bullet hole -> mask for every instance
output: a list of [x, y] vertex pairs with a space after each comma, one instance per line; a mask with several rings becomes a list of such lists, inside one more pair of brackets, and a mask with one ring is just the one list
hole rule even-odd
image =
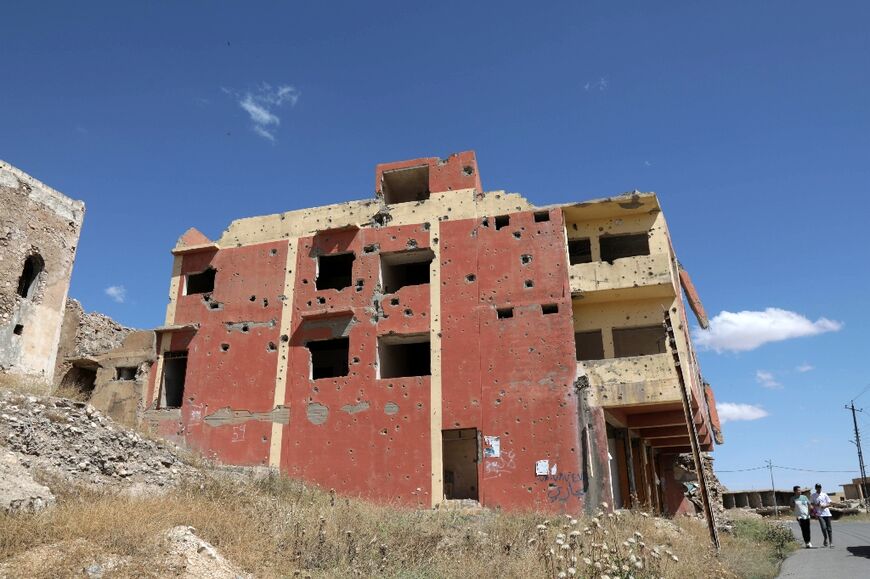
[[372, 245], [368, 245], [364, 246], [363, 251], [365, 253], [373, 253], [378, 250], [378, 245], [376, 244], [370, 244]]
[[514, 238], [519, 239], [521, 238], [521, 232], [519, 231], [515, 231], [513, 234]]
[[521, 257], [521, 264], [523, 265], [527, 265], [531, 263], [532, 261], [532, 256], [528, 254], [523, 254]]
[[230, 345], [227, 343], [222, 343], [220, 347], [223, 352], [226, 352], [230, 349]]
[[251, 295], [249, 299], [249, 301], [254, 302], [256, 301], [256, 297], [255, 295]]
[[496, 309], [498, 319], [508, 319], [513, 317], [513, 307], [507, 307], [505, 308], [498, 308]]
[[524, 287], [528, 289], [534, 287], [534, 283], [533, 280], [525, 280], [524, 283]]
[[267, 299], [265, 298], [263, 298], [262, 303], [263, 301], [263, 306], [264, 308], [268, 307], [268, 303], [269, 303]]
[[359, 364], [360, 362], [360, 358], [356, 357], [353, 357], [352, 359], [352, 363], [355, 364]]
[[289, 341], [289, 336], [285, 334], [282, 334], [280, 337], [280, 341], [285, 343]]
[[270, 255], [273, 256], [277, 255], [278, 251], [278, 250], [274, 248], [270, 250]]
[[399, 298], [394, 298], [391, 298], [390, 302], [392, 306], [398, 306], [400, 302]]
[[410, 308], [404, 310], [404, 315], [408, 317], [409, 317], [413, 316], [413, 312]]
[[423, 229], [428, 231], [429, 229], [430, 231], [431, 226], [430, 222], [424, 222], [423, 225]]
[[416, 248], [418, 247], [418, 243], [415, 239], [411, 238], [407, 242], [406, 246], [410, 249]]
[[389, 431], [385, 428], [380, 431], [381, 436], [382, 435], [387, 435], [388, 432]]
[[303, 279], [302, 282], [304, 284], [308, 284], [308, 280], [307, 279]]
[[326, 299], [324, 297], [320, 296], [319, 295], [316, 299], [317, 303], [322, 305], [326, 303]]
[[267, 351], [272, 352], [276, 351], [277, 347], [276, 347], [275, 343], [270, 341], [267, 346]]
[[307, 306], [310, 306], [308, 307], [312, 306], [312, 302], [310, 300], [308, 301], [307, 302]]
[[462, 171], [464, 176], [470, 176], [474, 174], [474, 168], [471, 166], [464, 166]]
[[363, 289], [364, 285], [364, 280], [362, 279], [356, 279], [355, 290], [360, 293]]
[[558, 313], [558, 304], [552, 303], [554, 304], [542, 304], [541, 308], [544, 315], [554, 314]]
[[481, 222], [481, 226], [485, 227], [489, 227], [489, 222], [488, 218], [484, 217]]
[[469, 274], [465, 276], [465, 278], [467, 283], [471, 283], [475, 281], [476, 279], [476, 275], [474, 274]]
[[218, 310], [222, 308], [222, 304], [218, 303], [219, 302], [210, 301], [208, 304], [209, 309], [214, 310]]
[[550, 215], [548, 211], [534, 212], [534, 222], [545, 222], [550, 221]]
[[508, 215], [495, 216], [495, 230], [499, 230], [510, 225], [510, 217]]
[[243, 325], [241, 329], [241, 331], [245, 333], [249, 332], [250, 329], [248, 325]]

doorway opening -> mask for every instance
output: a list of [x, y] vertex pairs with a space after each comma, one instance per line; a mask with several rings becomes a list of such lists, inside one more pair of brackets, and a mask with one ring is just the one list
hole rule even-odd
[[479, 455], [478, 430], [470, 429], [442, 430], [443, 465], [444, 473], [444, 491], [445, 499], [450, 500], [466, 499], [479, 500], [478, 481], [478, 467]]

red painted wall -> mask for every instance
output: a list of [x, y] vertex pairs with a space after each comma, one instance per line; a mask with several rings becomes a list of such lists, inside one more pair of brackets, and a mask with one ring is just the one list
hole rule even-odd
[[[479, 467], [481, 503], [489, 507], [532, 508], [559, 510], [581, 508], [583, 498], [576, 398], [572, 389], [576, 370], [571, 303], [561, 211], [550, 211], [548, 221], [536, 223], [532, 212], [511, 213], [509, 226], [496, 230], [494, 215], [484, 220], [449, 221], [441, 224], [442, 262], [442, 308], [443, 428], [473, 428], [500, 439], [500, 458], [484, 458]], [[554, 475], [535, 476], [535, 460], [545, 459], [557, 467]], [[512, 319], [498, 319], [496, 308], [514, 307]], [[557, 304], [558, 313], [543, 315], [541, 304]], [[533, 287], [526, 287], [526, 280], [532, 280]]]
[[[421, 225], [328, 232], [300, 240], [297, 261], [286, 403], [291, 407], [290, 424], [284, 428], [281, 461], [281, 469], [289, 474], [344, 493], [389, 502], [425, 507], [431, 504], [430, 490], [429, 377], [410, 377], [381, 380], [376, 378], [377, 336], [392, 332], [406, 334], [429, 333], [429, 286], [406, 286], [394, 294], [380, 295], [377, 291], [380, 275], [380, 253], [429, 247], [429, 231]], [[352, 314], [354, 321], [349, 333], [351, 362], [349, 375], [345, 377], [310, 380], [310, 353], [303, 342], [307, 339], [326, 336], [306, 332], [305, 321], [342, 313]], [[353, 284], [341, 290], [330, 289], [317, 291], [315, 286], [317, 254], [354, 251]], [[308, 418], [308, 404], [324, 405], [328, 410], [328, 418], [318, 425]], [[342, 408], [366, 403], [369, 408], [352, 413]], [[375, 316], [377, 300], [384, 313]], [[372, 253], [364, 251], [366, 246], [378, 246]], [[398, 412], [390, 413], [391, 403], [398, 406]], [[399, 305], [391, 305], [391, 298], [398, 298]]]

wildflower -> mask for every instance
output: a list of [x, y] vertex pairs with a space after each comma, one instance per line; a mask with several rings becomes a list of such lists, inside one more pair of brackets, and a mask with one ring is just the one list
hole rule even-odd
[[572, 526], [578, 524], [578, 520], [573, 518], [569, 521]]
[[643, 564], [640, 560], [634, 562], [634, 566], [638, 569], [643, 569]]
[[536, 526], [536, 529], [540, 531], [545, 531], [547, 527], [545, 525], [541, 524], [540, 524]]
[[565, 537], [565, 535], [561, 533], [560, 533], [555, 537], [558, 539], [564, 539]]
[[580, 535], [580, 532], [576, 530], [574, 530], [568, 535], [571, 537], [576, 537]]
[[634, 534], [634, 536], [638, 539], [643, 539], [643, 535], [639, 532], [637, 530]]
[[564, 572], [559, 572], [558, 577], [561, 579], [563, 579], [567, 577], [567, 574]]
[[602, 502], [601, 505], [601, 507], [605, 509], [609, 508], [609, 504], [606, 502]]
[[567, 544], [562, 544], [561, 547], [562, 550], [566, 550], [570, 549], [570, 546]]
[[576, 569], [573, 567], [569, 567], [568, 570], [568, 575], [570, 575], [572, 576], [576, 575]]
[[624, 547], [629, 548], [630, 546], [628, 542], [627, 541], [623, 541], [622, 544]]
[[586, 557], [583, 559], [584, 563], [588, 566], [592, 566], [592, 562], [590, 558]]
[[643, 512], [641, 513], [640, 513], [642, 517], [647, 518], [649, 518], [650, 515], [647, 513]]

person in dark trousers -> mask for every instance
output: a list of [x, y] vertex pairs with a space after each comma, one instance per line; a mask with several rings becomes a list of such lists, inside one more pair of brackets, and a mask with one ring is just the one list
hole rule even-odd
[[832, 502], [827, 494], [822, 491], [822, 485], [818, 482], [815, 486], [815, 492], [811, 494], [810, 498], [815, 514], [818, 518], [822, 531], [824, 539], [824, 546], [833, 548], [831, 521], [832, 516], [829, 508]]
[[799, 524], [806, 548], [812, 548], [811, 540], [810, 517], [810, 501], [805, 495], [801, 494], [801, 486], [793, 486], [794, 495], [793, 498], [794, 514]]

